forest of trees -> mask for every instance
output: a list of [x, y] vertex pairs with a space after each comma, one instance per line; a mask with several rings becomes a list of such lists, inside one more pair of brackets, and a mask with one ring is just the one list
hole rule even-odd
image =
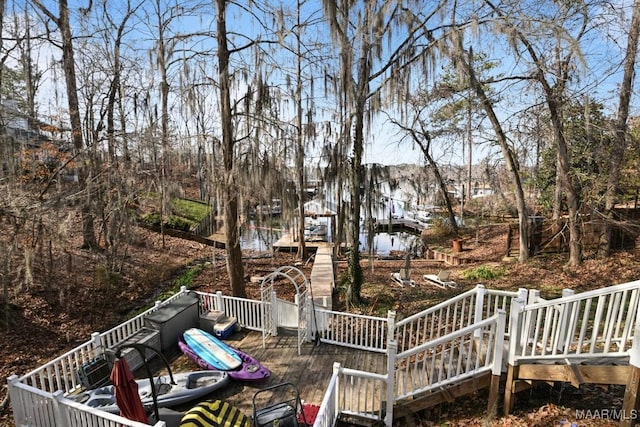
[[[434, 173], [452, 219], [454, 214], [440, 170], [460, 158], [469, 172], [466, 188], [470, 190], [472, 165], [501, 170], [507, 177], [500, 191], [519, 218], [520, 262], [527, 262], [529, 217], [534, 214], [557, 220], [565, 217], [570, 240], [569, 264], [582, 262], [581, 229], [586, 217], [604, 222], [597, 256], [609, 256], [616, 205], [636, 203], [640, 179], [639, 123], [634, 88], [640, 17], [640, 1], [473, 0], [464, 2], [409, 0], [202, 1], [198, 0], [0, 0], [0, 70], [1, 214], [16, 234], [33, 227], [52, 238], [65, 232], [64, 214], [55, 215], [58, 206], [73, 207], [82, 218], [83, 248], [101, 253], [109, 270], [117, 271], [127, 248], [127, 229], [135, 223], [131, 208], [140, 193], [153, 192], [160, 196], [160, 217], [171, 211], [171, 201], [183, 191], [182, 183], [195, 179], [201, 199], [211, 204], [224, 222], [227, 267], [234, 295], [245, 296], [239, 222], [248, 204], [281, 199], [289, 219], [297, 215], [300, 235], [304, 234], [304, 191], [310, 178], [322, 180], [338, 202], [337, 245], [358, 246], [361, 223], [361, 205], [385, 166], [369, 164], [367, 152], [374, 144], [394, 145], [396, 150], [422, 153], [414, 162]], [[351, 294], [358, 298], [362, 281], [359, 250], [348, 251]], [[0, 241], [0, 262], [5, 270], [15, 245], [11, 236]], [[298, 256], [306, 257], [304, 238], [299, 240]], [[394, 140], [380, 141], [379, 129]], [[3, 274], [5, 294], [9, 274]]]

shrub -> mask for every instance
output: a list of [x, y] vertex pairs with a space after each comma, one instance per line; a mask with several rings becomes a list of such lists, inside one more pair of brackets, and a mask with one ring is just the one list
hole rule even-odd
[[473, 280], [490, 280], [497, 279], [505, 274], [504, 268], [494, 268], [487, 266], [481, 266], [476, 268], [464, 271], [462, 275], [464, 279]]

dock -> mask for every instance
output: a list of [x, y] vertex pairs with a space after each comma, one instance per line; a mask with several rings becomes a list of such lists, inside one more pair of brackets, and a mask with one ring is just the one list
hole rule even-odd
[[[298, 241], [289, 233], [283, 233], [282, 235], [272, 246], [275, 251], [292, 252], [297, 251], [298, 247]], [[305, 246], [308, 251], [315, 252], [320, 248], [331, 244], [324, 241], [305, 241]]]
[[322, 242], [325, 244], [319, 244], [317, 248], [314, 262], [310, 277], [312, 296], [315, 307], [322, 307], [328, 310], [332, 310], [332, 297], [335, 286], [335, 277], [332, 252], [332, 247], [330, 243]]

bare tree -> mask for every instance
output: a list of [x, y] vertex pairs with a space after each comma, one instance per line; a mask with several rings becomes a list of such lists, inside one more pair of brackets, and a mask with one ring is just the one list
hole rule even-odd
[[624, 62], [624, 73], [620, 89], [617, 115], [614, 126], [615, 137], [611, 151], [609, 172], [605, 197], [605, 205], [603, 213], [605, 220], [605, 227], [600, 237], [598, 256], [602, 258], [609, 256], [611, 249], [611, 232], [613, 220], [613, 212], [619, 187], [622, 165], [627, 143], [627, 123], [629, 115], [630, 102], [635, 74], [635, 67], [638, 48], [638, 39], [640, 35], [640, 0], [634, 0], [631, 24], [629, 30]]
[[501, 148], [503, 157], [512, 176], [519, 220], [519, 262], [527, 262], [529, 253], [529, 217], [520, 174], [519, 167], [516, 157], [508, 142], [507, 137], [504, 131], [491, 102], [486, 94], [483, 86], [476, 76], [473, 65], [471, 48], [467, 52], [461, 47], [462, 41], [460, 40], [455, 58], [455, 62], [459, 62], [468, 75], [471, 88], [474, 90], [491, 123], [499, 144]]
[[[349, 258], [349, 270], [353, 296], [358, 301], [363, 278], [360, 263], [359, 242], [361, 215], [362, 164], [367, 130], [373, 117], [383, 107], [383, 90], [387, 91], [386, 101], [391, 103], [399, 100], [405, 95], [411, 75], [411, 66], [416, 62], [428, 63], [432, 50], [421, 44], [419, 40], [431, 33], [426, 28], [430, 18], [436, 15], [443, 3], [434, 4], [432, 9], [425, 8], [424, 2], [380, 1], [349, 2], [337, 0], [323, 0], [324, 10], [329, 22], [334, 43], [339, 48], [340, 70], [336, 92], [344, 95], [338, 99], [343, 102], [346, 114], [342, 135], [351, 147], [352, 151], [348, 164], [350, 189], [350, 217], [349, 243], [351, 247]], [[398, 35], [390, 52], [382, 48], [386, 39], [391, 39]], [[410, 13], [412, 9], [420, 10], [417, 14]]]
[[244, 273], [238, 223], [238, 194], [234, 180], [234, 152], [235, 140], [233, 130], [231, 102], [231, 88], [229, 64], [231, 53], [228, 46], [226, 20], [227, 0], [216, 0], [217, 18], [216, 30], [218, 66], [218, 77], [220, 104], [220, 114], [222, 137], [223, 166], [225, 174], [223, 186], [224, 198], [224, 215], [225, 237], [227, 256], [227, 270], [230, 280], [233, 296], [246, 297], [246, 292], [244, 284]]
[[[49, 10], [40, 0], [31, 0], [34, 5], [51, 21], [56, 24], [61, 36], [62, 59], [66, 86], [66, 91], [71, 127], [73, 145], [78, 153], [83, 153], [85, 148], [84, 144], [82, 124], [78, 94], [74, 56], [74, 47], [67, 0], [58, 0], [58, 15]], [[90, 208], [91, 204], [90, 196], [91, 192], [87, 190], [82, 205], [83, 227], [83, 247], [95, 249], [98, 245], [95, 234], [93, 215]], [[81, 191], [86, 190], [88, 185], [86, 172], [82, 161], [78, 161], [78, 175]]]
[[[561, 5], [557, 9], [558, 16], [553, 20], [544, 19], [538, 21], [529, 15], [519, 14], [514, 10], [506, 11], [489, 0], [484, 1], [500, 20], [499, 31], [507, 35], [517, 56], [522, 58], [523, 54], [513, 42], [517, 41], [522, 47], [535, 69], [529, 79], [539, 83], [550, 115], [557, 151], [557, 166], [558, 184], [566, 196], [568, 211], [568, 226], [570, 235], [569, 250], [569, 265], [578, 265], [582, 262], [581, 227], [579, 213], [579, 195], [574, 184], [567, 139], [563, 130], [562, 113], [563, 100], [568, 82], [574, 70], [574, 60], [581, 55], [577, 45], [586, 32], [589, 21], [588, 11], [581, 3]], [[544, 52], [540, 53], [536, 48], [531, 37], [539, 36], [546, 33], [543, 29], [554, 29], [551, 34], [556, 34], [556, 42], [555, 56], [548, 58]], [[518, 26], [518, 19], [528, 23], [537, 23], [538, 27]], [[571, 36], [568, 28], [561, 28], [566, 23], [575, 26], [575, 35]], [[529, 28], [531, 38], [521, 28]], [[551, 59], [553, 64], [546, 63]]]

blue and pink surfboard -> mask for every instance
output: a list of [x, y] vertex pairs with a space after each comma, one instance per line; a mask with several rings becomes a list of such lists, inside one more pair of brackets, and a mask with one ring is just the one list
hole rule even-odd
[[[178, 340], [179, 346], [183, 353], [201, 367], [205, 369], [210, 369], [225, 370], [231, 378], [244, 381], [257, 381], [265, 379], [270, 376], [270, 371], [255, 358], [244, 352], [225, 343], [216, 337], [195, 327], [185, 332]], [[211, 348], [210, 343], [214, 343], [216, 350], [216, 354], [223, 349], [232, 351], [241, 361], [241, 365], [233, 369], [222, 369], [217, 366], [224, 366], [225, 368], [231, 364], [222, 364], [218, 362], [211, 357], [206, 357]], [[198, 337], [197, 342], [193, 347], [187, 343], [189, 339], [194, 337]], [[201, 344], [206, 343], [203, 350]]]
[[186, 344], [202, 359], [215, 369], [223, 371], [229, 371], [239, 368], [242, 364], [242, 360], [238, 354], [229, 346], [222, 341], [207, 332], [197, 328], [190, 328], [183, 333], [183, 338]]

